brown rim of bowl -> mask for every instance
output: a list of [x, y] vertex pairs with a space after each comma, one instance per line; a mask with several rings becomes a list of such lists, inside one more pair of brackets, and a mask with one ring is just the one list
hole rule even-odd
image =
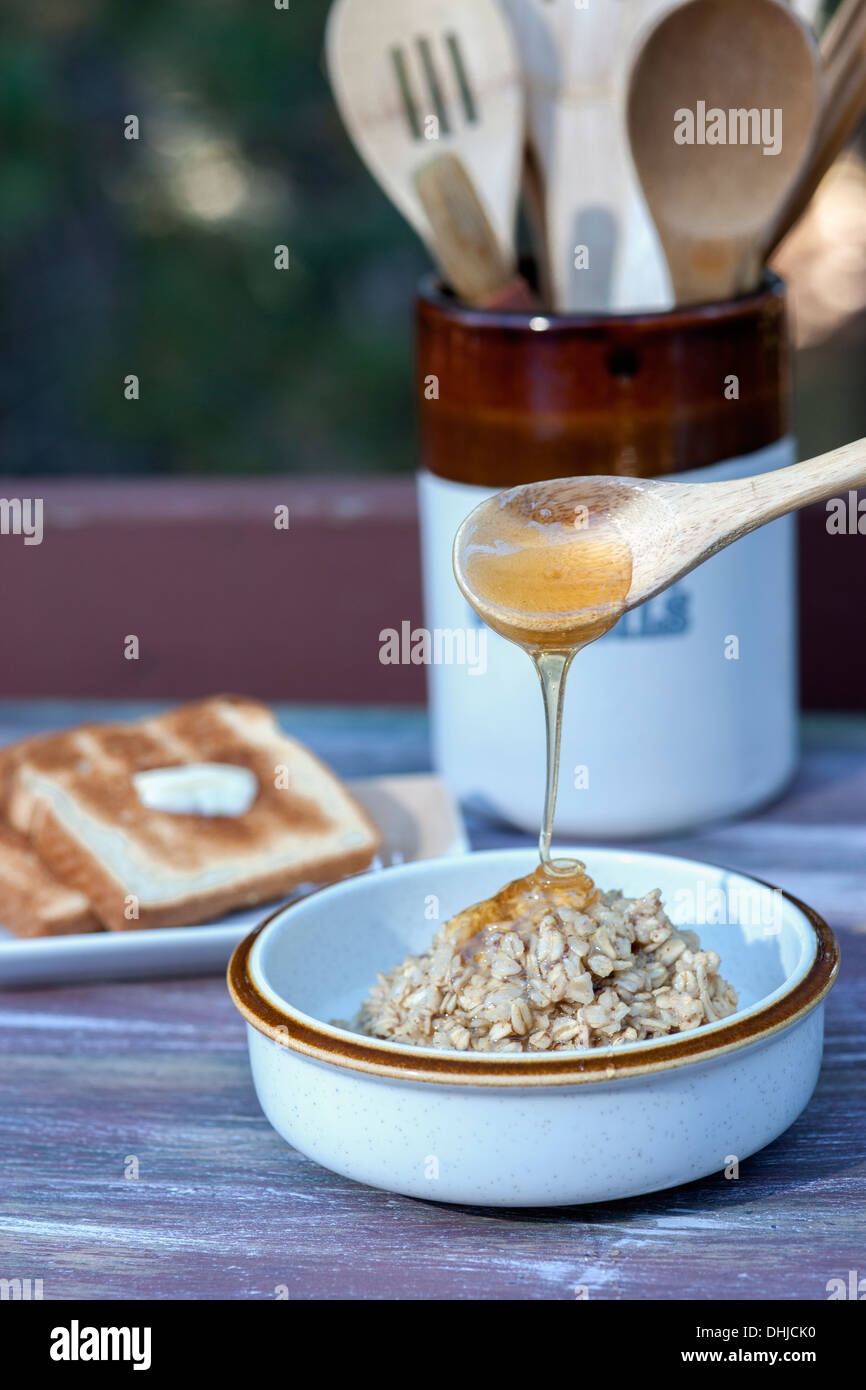
[[794, 896], [750, 875], [751, 880], [780, 893], [806, 917], [816, 935], [816, 955], [805, 975], [781, 997], [743, 1019], [732, 1021], [710, 1032], [700, 1029], [656, 1043], [632, 1043], [630, 1054], [617, 1049], [586, 1050], [569, 1054], [465, 1054], [443, 1050], [434, 1056], [408, 1045], [397, 1046], [380, 1040], [375, 1047], [358, 1035], [333, 1034], [273, 1005], [254, 985], [248, 970], [249, 952], [260, 933], [289, 907], [276, 910], [235, 948], [227, 972], [228, 991], [237, 1009], [252, 1027], [278, 1044], [317, 1061], [376, 1076], [440, 1084], [493, 1086], [568, 1085], [628, 1078], [709, 1060], [757, 1042], [788, 1028], [820, 1004], [834, 984], [839, 968], [840, 948], [833, 931], [816, 912]]

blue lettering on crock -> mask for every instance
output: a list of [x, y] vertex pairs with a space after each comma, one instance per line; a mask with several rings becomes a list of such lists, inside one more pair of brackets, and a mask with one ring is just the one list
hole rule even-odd
[[692, 626], [692, 598], [681, 586], [676, 585], [661, 595], [625, 615], [604, 640], [680, 636], [689, 632]]

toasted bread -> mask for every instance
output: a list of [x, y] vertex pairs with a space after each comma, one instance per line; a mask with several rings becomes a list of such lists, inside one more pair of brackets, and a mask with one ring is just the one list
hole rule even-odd
[[4, 927], [21, 937], [40, 937], [100, 931], [102, 927], [85, 897], [75, 889], [59, 881], [32, 850], [26, 838], [7, 826], [0, 825], [0, 918]]
[[[6, 817], [58, 877], [84, 894], [103, 923], [112, 930], [189, 925], [286, 895], [300, 883], [324, 883], [366, 868], [380, 846], [380, 832], [336, 776], [304, 746], [282, 734], [268, 709], [252, 700], [222, 696], [181, 707], [167, 714], [129, 724], [95, 725], [29, 740], [3, 753], [5, 774], [0, 780]], [[251, 771], [258, 789], [250, 809], [235, 815], [178, 814], [147, 807], [132, 778], [144, 772], [192, 764], [228, 764]]]

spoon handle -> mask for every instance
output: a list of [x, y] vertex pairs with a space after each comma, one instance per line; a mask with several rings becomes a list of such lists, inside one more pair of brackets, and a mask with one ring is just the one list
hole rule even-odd
[[[787, 514], [840, 493], [849, 494], [866, 485], [866, 438], [794, 466], [737, 480], [692, 484], [659, 481], [647, 494], [647, 499], [658, 498], [667, 509], [666, 523], [659, 512], [655, 530], [648, 520], [633, 529], [642, 544], [632, 546], [633, 569], [627, 607], [634, 607], [657, 594], [742, 537]], [[841, 497], [848, 526], [852, 512], [849, 496]], [[852, 509], [860, 529], [860, 503]], [[861, 521], [866, 533], [866, 514]]]
[[830, 498], [836, 493], [855, 490], [866, 485], [866, 439], [862, 439], [794, 466], [739, 480], [711, 485], [716, 495], [716, 533], [720, 548], [767, 523], [810, 504]]
[[518, 274], [513, 250], [501, 246], [476, 188], [462, 161], [451, 152], [436, 156], [418, 170], [414, 177], [415, 186], [429, 223], [433, 242], [431, 249], [448, 284], [466, 303], [486, 309], [530, 311], [538, 305], [528, 285]]

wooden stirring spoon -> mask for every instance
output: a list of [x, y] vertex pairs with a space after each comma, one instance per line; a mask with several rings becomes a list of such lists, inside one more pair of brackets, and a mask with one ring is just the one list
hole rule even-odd
[[[329, 15], [326, 48], [330, 80], [341, 114], [359, 153], [393, 202], [420, 236], [458, 294], [472, 303], [508, 307], [510, 297], [525, 308], [526, 286], [516, 278], [515, 225], [524, 140], [524, 102], [519, 57], [511, 30], [493, 0], [391, 0], [335, 0]], [[490, 274], [479, 268], [486, 255], [490, 261]]]
[[835, 85], [854, 50], [861, 45], [864, 25], [866, 21], [866, 0], [842, 0], [820, 37], [820, 52], [831, 89]]
[[765, 245], [766, 256], [771, 255], [803, 215], [827, 172], [858, 129], [866, 111], [866, 2], [858, 0], [849, 7], [844, 6], [836, 13], [841, 17], [837, 30], [825, 30], [821, 50], [826, 72], [826, 102], [813, 149], [796, 186], [769, 230]]
[[717, 301], [752, 291], [759, 283], [768, 233], [792, 194], [810, 155], [822, 110], [822, 77], [816, 40], [808, 27], [783, 0], [689, 0], [668, 14], [651, 30], [633, 66], [628, 97], [628, 128], [633, 158], [665, 251], [679, 304]]
[[802, 507], [866, 485], [866, 438], [839, 449], [788, 468], [739, 480], [692, 484], [598, 476], [554, 480], [521, 486], [483, 502], [462, 524], [454, 545], [454, 572], [467, 600], [492, 628], [530, 650], [562, 651], [580, 648], [610, 629], [624, 613], [644, 603], [735, 541], [764, 525]]

